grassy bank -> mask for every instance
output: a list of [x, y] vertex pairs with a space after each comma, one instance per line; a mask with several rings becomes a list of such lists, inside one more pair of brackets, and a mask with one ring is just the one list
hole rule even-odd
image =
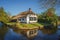
[[30, 24], [18, 23], [7, 23], [7, 25], [14, 25], [18, 28], [31, 28], [38, 27], [42, 27], [43, 25], [39, 23], [34, 23]]
[[19, 28], [32, 28], [42, 26], [44, 25], [38, 23], [28, 24], [18, 23], [15, 25]]

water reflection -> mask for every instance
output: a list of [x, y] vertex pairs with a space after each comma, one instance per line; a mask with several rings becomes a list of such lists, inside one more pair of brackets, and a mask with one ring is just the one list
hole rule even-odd
[[57, 40], [58, 38], [58, 33], [52, 34], [43, 34], [40, 30], [38, 34], [34, 39], [35, 40]]
[[8, 40], [27, 40], [27, 38], [20, 34], [15, 33], [12, 29], [10, 29], [5, 36], [5, 38], [3, 39]]
[[[37, 36], [32, 39], [35, 40], [58, 40], [60, 34], [60, 30], [58, 30], [53, 34], [45, 34], [40, 30], [39, 29], [38, 34]], [[8, 40], [26, 40], [28, 39], [24, 36], [20, 34], [15, 33], [12, 29], [9, 29], [9, 30], [5, 36], [5, 38], [3, 39]]]

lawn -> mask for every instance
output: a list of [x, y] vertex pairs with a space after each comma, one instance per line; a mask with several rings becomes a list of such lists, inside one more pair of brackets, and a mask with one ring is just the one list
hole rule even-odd
[[17, 26], [19, 28], [32, 28], [42, 26], [44, 26], [38, 23], [28, 24], [18, 23]]
[[43, 26], [42, 24], [36, 23], [29, 24], [19, 23], [15, 23], [11, 22], [13, 23], [6, 23], [9, 25], [16, 25], [17, 28], [31, 28]]

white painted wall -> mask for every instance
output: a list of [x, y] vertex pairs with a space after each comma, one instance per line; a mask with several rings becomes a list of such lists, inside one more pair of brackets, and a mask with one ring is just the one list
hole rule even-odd
[[[31, 21], [28, 22], [33, 23], [35, 22], [36, 23], [38, 19], [37, 20]], [[30, 17], [36, 17], [37, 19], [37, 16], [35, 15], [30, 15]]]
[[29, 23], [36, 23], [37, 21], [38, 20], [34, 21], [29, 21]]
[[38, 17], [36, 15], [32, 15], [31, 13], [30, 17]]
[[29, 17], [36, 17], [37, 19], [37, 16], [36, 15], [28, 14], [26, 20], [27, 18], [27, 23], [32, 23], [37, 22], [37, 20], [35, 21], [31, 21], [30, 22]]
[[27, 37], [29, 37], [29, 32], [31, 31], [27, 31], [26, 35], [27, 33]]
[[[22, 22], [31, 23], [37, 22], [37, 20], [33, 21], [31, 21], [30, 22], [29, 17], [38, 17], [35, 15], [29, 14], [25, 17], [17, 19], [20, 21], [18, 22]], [[23, 18], [25, 20], [22, 20]], [[20, 20], [18, 19], [22, 19]]]
[[29, 16], [31, 15], [27, 15], [26, 20], [28, 24], [29, 22]]

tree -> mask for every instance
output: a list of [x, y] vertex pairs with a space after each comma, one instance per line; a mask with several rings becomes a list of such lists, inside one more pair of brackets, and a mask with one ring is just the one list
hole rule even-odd
[[57, 15], [55, 13], [55, 9], [53, 8], [49, 8], [47, 11], [38, 16], [38, 21], [44, 23], [49, 24], [53, 23], [57, 21]]
[[9, 22], [9, 19], [7, 11], [6, 13], [3, 7], [0, 7], [0, 21], [4, 22], [5, 23]]
[[[48, 14], [44, 17], [49, 16], [45, 19], [47, 19], [51, 21], [49, 22], [54, 21], [51, 23], [56, 22], [56, 26], [57, 24], [57, 20], [58, 22], [57, 15], [53, 12], [55, 11], [55, 7], [59, 5], [60, 4], [60, 0], [39, 0], [39, 5], [41, 5], [41, 8], [44, 8], [48, 10], [47, 12]], [[52, 17], [51, 18], [51, 16], [52, 16]]]

